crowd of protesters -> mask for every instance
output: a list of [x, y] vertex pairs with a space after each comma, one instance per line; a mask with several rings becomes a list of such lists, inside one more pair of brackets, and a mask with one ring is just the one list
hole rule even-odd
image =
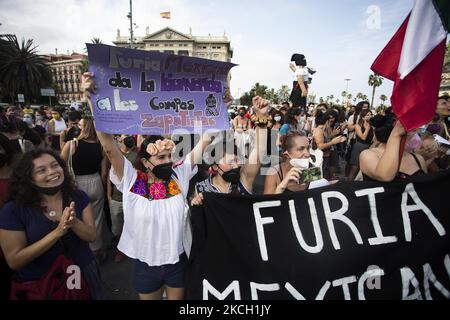
[[[115, 259], [118, 263], [127, 257], [134, 260], [133, 286], [141, 299], [161, 299], [164, 289], [168, 299], [183, 299], [184, 273], [187, 262], [183, 239], [188, 207], [201, 205], [204, 192], [230, 193], [243, 195], [299, 192], [338, 181], [366, 180], [388, 182], [420, 174], [449, 169], [450, 103], [448, 96], [439, 97], [435, 116], [430, 123], [407, 133], [390, 108], [376, 110], [365, 100], [354, 106], [341, 106], [324, 103], [306, 105], [302, 85], [299, 97], [301, 104], [285, 102], [277, 106], [259, 97], [254, 97], [252, 106], [243, 106], [230, 113], [231, 139], [233, 146], [211, 163], [201, 165], [205, 148], [212, 143], [225, 145], [228, 141], [205, 133], [181, 161], [171, 158], [177, 143], [168, 136], [111, 135], [96, 131], [90, 108], [70, 109], [41, 107], [35, 110], [11, 105], [1, 110], [0, 133], [0, 274], [0, 299], [9, 299], [12, 288], [18, 298], [18, 284], [41, 279], [52, 267], [61, 255], [67, 256], [81, 268], [87, 295], [77, 298], [103, 299], [104, 295], [99, 265], [106, 257], [105, 251], [111, 243], [117, 248]], [[321, 183], [302, 180], [302, 172], [310, 168], [319, 168]], [[84, 75], [84, 87], [88, 95], [94, 85], [92, 75]], [[407, 140], [403, 152], [399, 158], [404, 136]]]

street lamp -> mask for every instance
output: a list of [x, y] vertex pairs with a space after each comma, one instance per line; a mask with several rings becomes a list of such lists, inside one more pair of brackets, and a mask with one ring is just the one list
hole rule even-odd
[[348, 89], [349, 81], [353, 80], [348, 78], [347, 79], [343, 79], [345, 80], [347, 84], [346, 85], [346, 91], [348, 94]]

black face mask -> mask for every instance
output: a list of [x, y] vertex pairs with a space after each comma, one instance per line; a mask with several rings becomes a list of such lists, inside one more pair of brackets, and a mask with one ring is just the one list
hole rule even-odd
[[48, 187], [40, 187], [36, 185], [34, 185], [34, 188], [40, 193], [47, 195], [53, 195], [57, 194], [62, 188], [63, 184], [62, 182], [59, 186], [52, 187], [46, 188]]
[[172, 165], [173, 167], [173, 163], [171, 162], [167, 163], [166, 163], [155, 166], [151, 171], [156, 177], [165, 181], [168, 181], [171, 177], [173, 172]]
[[127, 137], [123, 139], [123, 142], [126, 147], [130, 149], [134, 147], [135, 146], [135, 142], [134, 137], [130, 136], [131, 137]]
[[[240, 168], [236, 168], [225, 172], [223, 170], [222, 177], [226, 182], [228, 182], [234, 184], [238, 184], [240, 181]], [[220, 167], [219, 169], [221, 170]]]

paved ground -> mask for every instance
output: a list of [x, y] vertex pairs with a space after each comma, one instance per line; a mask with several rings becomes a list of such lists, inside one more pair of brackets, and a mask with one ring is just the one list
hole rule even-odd
[[133, 261], [128, 258], [118, 263], [114, 262], [115, 250], [109, 250], [107, 260], [100, 264], [100, 268], [104, 285], [106, 297], [109, 300], [135, 300], [139, 298], [132, 288], [132, 279]]

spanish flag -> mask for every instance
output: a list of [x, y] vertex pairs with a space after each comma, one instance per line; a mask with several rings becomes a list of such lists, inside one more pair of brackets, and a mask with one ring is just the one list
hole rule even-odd
[[171, 12], [161, 12], [160, 14], [161, 18], [166, 19], [170, 19], [171, 17]]

